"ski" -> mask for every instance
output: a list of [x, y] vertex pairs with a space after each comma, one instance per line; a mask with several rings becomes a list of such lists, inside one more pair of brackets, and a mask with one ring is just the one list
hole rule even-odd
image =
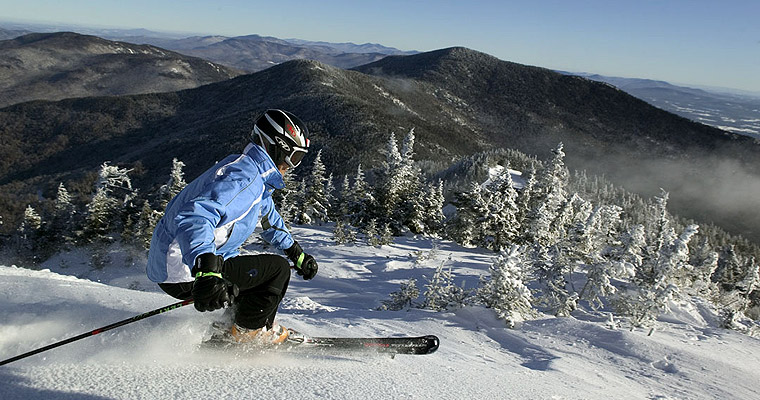
[[339, 337], [312, 337], [304, 336], [294, 332], [286, 343], [289, 346], [297, 348], [316, 349], [328, 351], [355, 351], [400, 354], [430, 354], [435, 352], [439, 346], [439, 337], [432, 335], [413, 337], [369, 337], [361, 338]]
[[240, 350], [247, 352], [252, 350], [261, 352], [274, 351], [329, 353], [382, 353], [394, 355], [399, 354], [419, 355], [435, 353], [439, 346], [439, 337], [432, 335], [414, 337], [408, 336], [402, 337], [311, 337], [291, 330], [289, 337], [284, 343], [272, 346], [260, 346], [249, 344], [241, 344], [233, 341], [225, 335], [215, 335], [201, 344], [202, 348], [226, 350]]

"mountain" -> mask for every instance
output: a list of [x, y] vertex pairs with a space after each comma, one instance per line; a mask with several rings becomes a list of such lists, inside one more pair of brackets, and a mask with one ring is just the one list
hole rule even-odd
[[250, 72], [255, 72], [289, 60], [300, 59], [311, 59], [342, 68], [349, 68], [375, 61], [387, 55], [413, 54], [417, 51], [404, 51], [394, 48], [372, 43], [363, 44], [319, 42], [296, 39], [284, 40], [269, 36], [251, 35], [233, 37], [219, 36], [189, 36], [185, 34], [151, 31], [143, 29], [110, 29], [86, 27], [73, 25], [55, 25], [23, 24], [7, 22], [0, 22], [8, 29], [0, 28], [0, 40], [13, 38], [29, 32], [56, 32], [62, 30], [97, 36], [110, 40], [138, 44], [146, 44], [178, 52], [182, 54], [199, 57], [214, 62]]
[[7, 29], [0, 27], [0, 40], [4, 40], [11, 39], [27, 34], [32, 33], [32, 32], [27, 30], [21, 29]]
[[372, 43], [357, 44], [353, 43], [336, 43], [320, 41], [310, 41], [299, 39], [285, 39], [287, 42], [298, 45], [327, 47], [335, 49], [335, 51], [345, 53], [377, 53], [391, 55], [410, 55], [420, 53], [416, 51], [404, 51], [391, 47], [384, 46], [380, 44]]
[[194, 37], [172, 41], [162, 40], [153, 42], [170, 49], [189, 55], [203, 58], [218, 63], [251, 72], [259, 71], [280, 63], [295, 59], [308, 59], [318, 61], [341, 68], [349, 68], [381, 59], [387, 55], [379, 52], [371, 52], [364, 48], [360, 51], [344, 51], [331, 44], [301, 43], [297, 44], [276, 38], [256, 35], [249, 35], [229, 38], [215, 36], [205, 37]]
[[[736, 331], [719, 328], [718, 310], [707, 302], [689, 298], [671, 303], [670, 310], [662, 315], [653, 334], [647, 329], [629, 329], [624, 318], [609, 318], [608, 313], [574, 310], [572, 318], [541, 314], [509, 330], [492, 309], [474, 305], [438, 312], [414, 307], [399, 311], [376, 310], [400, 284], [414, 278], [422, 293], [417, 303], [424, 300], [424, 286], [442, 264], [452, 274], [455, 284], [474, 289], [493, 263], [494, 253], [480, 249], [466, 249], [447, 241], [424, 238], [399, 237], [395, 244], [376, 247], [359, 244], [335, 245], [330, 226], [293, 227], [294, 236], [320, 262], [320, 274], [306, 282], [294, 275], [277, 317], [278, 324], [315, 336], [371, 336], [436, 334], [442, 340], [438, 352], [423, 356], [319, 353], [221, 350], [212, 352], [198, 347], [212, 322], [224, 319], [222, 311], [199, 313], [189, 305], [8, 364], [0, 369], [0, 394], [5, 400], [139, 398], [162, 399], [232, 398], [341, 399], [555, 399], [756, 399], [758, 395], [760, 340]], [[102, 269], [93, 269], [85, 252], [62, 253], [35, 269], [0, 266], [0, 306], [4, 312], [0, 338], [0, 361], [176, 302], [145, 277], [144, 261], [124, 250], [112, 245], [109, 252], [114, 261]], [[258, 245], [245, 246], [244, 254], [261, 251]]]
[[110, 41], [96, 37], [67, 32], [46, 34], [27, 34], [11, 40], [0, 41], [0, 107], [32, 100], [56, 100], [65, 98], [177, 91], [232, 78], [243, 72], [155, 47]]
[[189, 180], [228, 153], [240, 151], [254, 116], [268, 107], [291, 109], [309, 124], [315, 149], [324, 150], [322, 159], [335, 175], [352, 172], [360, 162], [366, 170], [378, 165], [390, 133], [403, 134], [414, 127], [417, 138], [415, 148], [417, 160], [432, 160], [447, 165], [459, 157], [496, 148], [513, 148], [544, 159], [559, 142], [564, 142], [567, 165], [572, 169], [586, 169], [647, 197], [658, 193], [661, 187], [671, 192], [670, 209], [682, 215], [718, 225], [756, 240], [760, 239], [760, 218], [754, 210], [760, 209], [760, 163], [757, 156], [758, 144], [749, 138], [696, 123], [654, 107], [610, 85], [541, 68], [511, 63], [466, 48], [451, 48], [408, 56], [392, 56], [348, 71], [313, 61], [293, 60], [256, 73], [180, 92], [105, 98], [70, 99], [58, 102], [23, 103], [0, 110], [0, 134], [7, 139], [0, 147], [0, 207], [8, 215], [20, 215], [25, 205], [36, 200], [38, 193], [52, 199], [59, 181], [78, 188], [80, 196], [89, 196], [89, 187], [81, 181], [106, 160], [134, 167], [134, 184], [145, 191], [165, 181], [173, 156], [185, 162]]
[[760, 139], [760, 97], [740, 94], [686, 87], [674, 85], [667, 82], [645, 79], [611, 77], [594, 74], [578, 74], [590, 79], [608, 83], [657, 107], [692, 120], [728, 131]]

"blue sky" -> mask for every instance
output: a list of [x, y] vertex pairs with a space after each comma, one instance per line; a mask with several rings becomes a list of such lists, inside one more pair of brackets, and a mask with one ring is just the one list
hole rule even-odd
[[67, 1], [17, 0], [0, 0], [0, 20], [54, 22], [234, 36], [249, 34], [336, 42], [377, 43], [402, 49], [425, 51], [454, 46], [464, 46], [488, 53], [504, 60], [562, 70], [597, 73], [614, 76], [660, 79], [679, 84], [719, 86], [760, 92], [760, 0], [660, 0], [615, 0], [451, 1], [395, 0], [373, 1], [349, 0], [298, 1], [288, 0], [251, 1], [71, 0]]

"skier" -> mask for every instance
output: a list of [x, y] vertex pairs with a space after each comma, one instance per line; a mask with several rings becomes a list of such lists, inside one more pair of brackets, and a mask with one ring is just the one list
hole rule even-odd
[[240, 343], [279, 344], [288, 338], [288, 329], [273, 323], [276, 311], [287, 289], [290, 278], [290, 263], [283, 257], [271, 254], [240, 256], [238, 249], [261, 221], [264, 238], [278, 249], [283, 250], [295, 266], [296, 272], [306, 280], [312, 279], [319, 269], [314, 257], [305, 253], [291, 235], [275, 207], [271, 196], [273, 191], [284, 187], [283, 175], [287, 170], [298, 166], [309, 149], [308, 131], [304, 123], [290, 112], [270, 108], [257, 118], [243, 154], [229, 156], [208, 170], [184, 188], [167, 206], [165, 214], [156, 227], [151, 241], [147, 270], [148, 277], [169, 295], [182, 300], [192, 298], [197, 311], [212, 311], [231, 305], [234, 296], [233, 321], [227, 336]]

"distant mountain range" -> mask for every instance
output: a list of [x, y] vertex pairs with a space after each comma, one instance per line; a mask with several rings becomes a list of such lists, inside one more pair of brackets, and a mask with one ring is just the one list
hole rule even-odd
[[[247, 72], [255, 72], [292, 59], [311, 59], [341, 68], [348, 69], [379, 60], [388, 55], [411, 55], [419, 52], [405, 51], [377, 44], [334, 43], [251, 35], [235, 37], [217, 36], [191, 36], [151, 31], [143, 29], [98, 29], [69, 26], [45, 26], [22, 24], [11, 24], [11, 29], [0, 29], [0, 40], [30, 33], [29, 28], [39, 31], [67, 29], [99, 36], [107, 39], [138, 44], [147, 44], [201, 58]], [[561, 72], [608, 83], [657, 107], [695, 121], [736, 133], [760, 139], [760, 96], [724, 92], [717, 89], [704, 90], [675, 85], [662, 81], [644, 79], [612, 77], [593, 74]]]
[[323, 160], [335, 175], [354, 172], [359, 162], [368, 170], [380, 164], [381, 150], [391, 133], [402, 134], [415, 128], [417, 159], [447, 164], [460, 157], [495, 148], [513, 148], [544, 159], [559, 142], [564, 142], [570, 169], [586, 169], [646, 196], [658, 193], [661, 187], [671, 192], [671, 207], [680, 214], [716, 224], [758, 240], [760, 198], [754, 195], [760, 187], [760, 161], [757, 156], [758, 146], [752, 139], [693, 122], [650, 105], [608, 84], [540, 68], [511, 63], [465, 48], [453, 48], [405, 56], [391, 56], [347, 71], [316, 61], [292, 60], [255, 73], [186, 90], [166, 93], [23, 103], [0, 109], [0, 134], [5, 140], [0, 149], [0, 212], [20, 216], [25, 206], [42, 195], [51, 199], [59, 182], [65, 182], [74, 194], [89, 196], [88, 178], [104, 160], [134, 168], [134, 186], [147, 191], [165, 182], [173, 156], [184, 162], [189, 180], [227, 154], [240, 151], [253, 117], [268, 107], [289, 109], [307, 121], [314, 145], [306, 166], [320, 148]]
[[608, 83], [655, 106], [698, 122], [736, 133], [745, 135], [760, 139], [760, 96], [723, 92], [679, 86], [662, 81], [642, 79], [611, 77], [593, 74], [581, 74], [574, 74], [591, 79]]
[[251, 72], [259, 71], [283, 62], [295, 59], [308, 59], [318, 61], [341, 68], [349, 68], [375, 61], [392, 54], [413, 54], [417, 52], [403, 52], [397, 49], [374, 44], [366, 44], [314, 42], [295, 39], [286, 40], [256, 35], [234, 37], [212, 36], [201, 36], [178, 39], [169, 39], [153, 37], [139, 37], [129, 36], [114, 38], [122, 41], [151, 44], [189, 55], [202, 58], [225, 65]]
[[26, 28], [32, 28], [39, 32], [58, 31], [62, 28], [101, 37], [105, 39], [130, 43], [151, 45], [183, 54], [201, 58], [247, 72], [255, 72], [289, 60], [298, 59], [311, 59], [342, 68], [350, 68], [378, 60], [388, 55], [403, 55], [416, 54], [416, 51], [404, 51], [394, 48], [371, 43], [364, 44], [319, 42], [296, 39], [280, 39], [266, 36], [250, 35], [234, 37], [218, 36], [185, 36], [155, 32], [142, 29], [123, 30], [119, 29], [95, 29], [72, 26], [29, 26], [23, 25], [12, 25], [13, 29], [0, 29], [0, 40], [13, 38], [29, 32]]
[[98, 37], [67, 32], [53, 33], [33, 33], [0, 42], [0, 107], [32, 100], [59, 100], [65, 98], [162, 92], [168, 92], [197, 87], [206, 84], [229, 79], [244, 73], [238, 70], [152, 46], [110, 41]]

